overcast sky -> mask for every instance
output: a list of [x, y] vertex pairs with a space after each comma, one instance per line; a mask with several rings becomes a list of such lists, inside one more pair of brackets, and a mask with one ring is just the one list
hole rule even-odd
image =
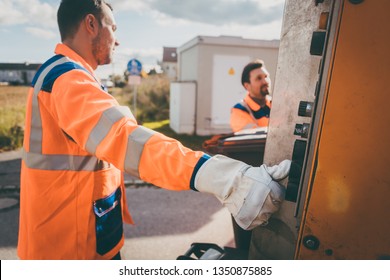
[[[208, 36], [238, 36], [250, 39], [262, 39], [266, 40], [279, 39], [281, 29], [284, 4], [285, 0], [137, 0], [112, 0], [107, 2], [112, 4], [118, 27], [117, 35], [120, 45], [116, 50], [113, 65], [101, 67], [97, 72], [99, 76], [103, 77], [110, 73], [123, 73], [129, 60], [133, 58], [139, 59], [146, 70], [161, 61], [163, 47], [179, 47], [199, 35]], [[60, 0], [0, 0], [0, 62], [28, 62], [41, 63], [51, 56], [56, 45], [60, 40], [56, 20], [56, 13]]]

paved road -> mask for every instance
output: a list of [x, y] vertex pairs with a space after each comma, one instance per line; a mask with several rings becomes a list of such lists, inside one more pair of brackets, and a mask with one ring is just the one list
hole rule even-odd
[[[129, 208], [136, 225], [125, 225], [125, 245], [122, 251], [123, 258], [133, 260], [174, 260], [180, 255], [185, 253], [193, 242], [200, 242], [215, 243], [221, 247], [234, 247], [234, 238], [230, 214], [220, 203], [216, 198], [210, 195], [198, 193], [191, 191], [177, 192], [160, 189], [153, 186], [139, 186], [133, 182], [131, 177], [126, 177], [128, 184], [126, 191]], [[19, 207], [18, 203], [19, 195], [20, 151], [0, 153], [0, 259], [18, 259], [16, 253]]]

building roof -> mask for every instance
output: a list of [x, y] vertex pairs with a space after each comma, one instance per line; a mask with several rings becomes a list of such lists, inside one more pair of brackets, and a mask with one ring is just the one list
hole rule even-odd
[[42, 64], [32, 63], [0, 63], [0, 70], [38, 70], [38, 69], [41, 65]]
[[266, 48], [279, 49], [280, 40], [270, 40], [250, 39], [246, 39], [241, 37], [221, 35], [217, 37], [209, 36], [198, 36], [178, 47], [177, 51], [181, 53], [185, 50], [193, 47], [197, 45], [211, 45], [228, 46], [245, 47]]
[[163, 58], [162, 62], [177, 62], [177, 48], [173, 47], [163, 47]]

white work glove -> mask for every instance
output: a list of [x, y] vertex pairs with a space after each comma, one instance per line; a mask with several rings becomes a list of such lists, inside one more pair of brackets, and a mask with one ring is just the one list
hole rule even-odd
[[290, 169], [291, 161], [287, 160], [282, 161], [279, 165], [269, 167], [264, 164], [259, 167], [253, 167], [243, 162], [220, 155], [216, 155], [205, 162], [200, 168], [195, 178], [195, 188], [199, 191], [213, 194], [226, 206], [233, 216], [239, 226], [244, 229], [249, 230], [261, 224], [266, 224], [272, 213], [278, 211], [285, 194], [285, 188], [276, 181], [284, 179], [288, 174]]

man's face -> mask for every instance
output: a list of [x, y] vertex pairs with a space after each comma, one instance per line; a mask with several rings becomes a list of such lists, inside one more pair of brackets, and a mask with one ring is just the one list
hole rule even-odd
[[266, 95], [270, 94], [271, 88], [271, 82], [268, 71], [267, 71], [265, 67], [260, 67], [262, 68], [257, 68], [251, 71], [249, 79], [250, 83], [245, 83], [245, 87], [249, 93], [251, 97], [261, 100], [265, 98]]
[[115, 47], [119, 45], [119, 42], [116, 40], [114, 32], [116, 31], [117, 27], [111, 9], [106, 5], [104, 5], [103, 10], [103, 16], [100, 23], [98, 35], [94, 38], [93, 42], [92, 51], [95, 59], [98, 65], [103, 65], [111, 63], [113, 58], [113, 54]]

